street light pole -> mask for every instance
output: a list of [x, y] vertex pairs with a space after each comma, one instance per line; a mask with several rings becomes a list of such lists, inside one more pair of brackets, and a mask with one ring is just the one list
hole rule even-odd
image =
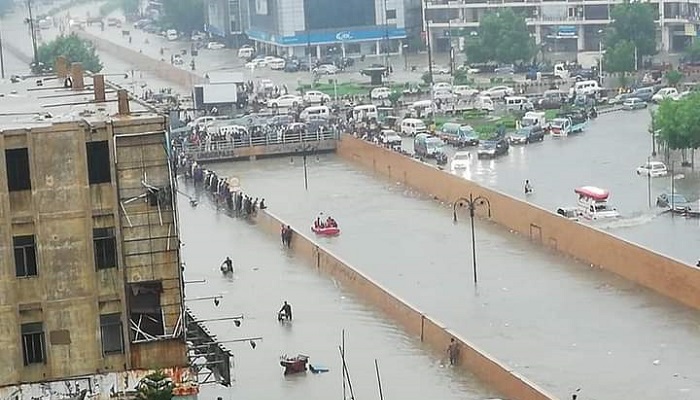
[[[652, 206], [651, 184], [651, 170], [649, 170], [647, 182], [648, 200], [648, 205], [650, 209]], [[651, 161], [651, 157], [648, 157], [648, 161], [647, 164], [648, 166]]]
[[[296, 152], [301, 152], [303, 171], [304, 183], [304, 187], [308, 192], [308, 180], [307, 159], [308, 155], [316, 150], [315, 146], [305, 145], [295, 151]], [[293, 157], [291, 161], [293, 163]]]
[[476, 244], [475, 239], [475, 230], [474, 223], [475, 211], [477, 206], [486, 206], [487, 208], [489, 219], [491, 216], [491, 209], [490, 202], [487, 197], [479, 196], [475, 197], [470, 193], [468, 198], [462, 197], [455, 200], [453, 207], [453, 222], [457, 223], [457, 207], [468, 207], [470, 218], [471, 238], [472, 256], [473, 276], [474, 284], [476, 285], [478, 281], [477, 274]]

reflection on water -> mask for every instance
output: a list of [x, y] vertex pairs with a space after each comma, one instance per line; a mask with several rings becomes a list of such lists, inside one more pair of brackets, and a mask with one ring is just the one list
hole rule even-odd
[[[465, 214], [455, 226], [452, 222], [450, 205], [437, 203], [392, 181], [375, 179], [332, 156], [325, 156], [309, 170], [309, 191], [304, 191], [302, 167], [289, 165], [287, 160], [269, 160], [215, 165], [214, 170], [242, 177], [242, 186], [256, 196], [265, 196], [272, 211], [304, 231], [318, 211], [331, 212], [344, 232], [326, 243], [331, 250], [429, 315], [433, 316], [562, 398], [569, 397], [571, 389], [583, 386], [589, 398], [629, 398], [644, 399], [675, 398], [683, 388], [693, 393], [700, 393], [700, 339], [697, 335], [698, 314], [617, 277], [547, 252], [538, 244], [532, 243], [489, 223], [476, 221], [476, 234], [479, 283], [476, 291], [473, 284], [469, 224]], [[640, 381], [646, 384], [637, 386], [619, 383]], [[538, 196], [546, 194], [536, 182]], [[650, 362], [656, 359], [664, 360], [656, 366]], [[640, 226], [654, 226], [654, 221]]]

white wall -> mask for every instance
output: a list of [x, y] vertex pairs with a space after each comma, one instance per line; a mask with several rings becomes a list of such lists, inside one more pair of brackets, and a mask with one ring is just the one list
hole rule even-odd
[[278, 4], [279, 16], [281, 22], [280, 33], [285, 36], [293, 36], [296, 32], [305, 30], [304, 5], [302, 0], [276, 0]]

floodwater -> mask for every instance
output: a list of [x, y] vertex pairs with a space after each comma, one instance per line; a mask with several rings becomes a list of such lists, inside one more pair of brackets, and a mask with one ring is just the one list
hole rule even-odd
[[[205, 385], [202, 395], [212, 399], [219, 395], [226, 399], [263, 399], [302, 398], [310, 400], [323, 400], [342, 397], [341, 361], [338, 347], [341, 343], [341, 331], [345, 330], [346, 357], [352, 384], [357, 398], [379, 398], [373, 360], [378, 358], [384, 395], [388, 398], [413, 400], [432, 399], [483, 399], [496, 396], [472, 376], [442, 366], [443, 360], [439, 355], [425, 350], [417, 339], [407, 336], [403, 331], [327, 277], [318, 274], [304, 261], [289, 254], [273, 236], [266, 235], [248, 223], [216, 210], [206, 198], [202, 197], [198, 206], [193, 209], [185, 196], [179, 195], [181, 232], [186, 281], [206, 279], [206, 283], [192, 283], [186, 285], [187, 304], [201, 320], [243, 315], [242, 325], [236, 329], [232, 321], [206, 322], [207, 327], [222, 341], [263, 336], [254, 350], [247, 341], [225, 344], [235, 355], [234, 377], [236, 381], [230, 389]], [[295, 355], [299, 353], [310, 355], [310, 363], [330, 367], [330, 372], [316, 375], [310, 373], [284, 377], [278, 358], [283, 354]], [[294, 320], [291, 326], [278, 324], [276, 313], [286, 299], [293, 307]], [[233, 279], [224, 278], [218, 269], [225, 256], [232, 256], [236, 270]], [[224, 296], [217, 308], [211, 300], [195, 300], [216, 295]], [[181, 190], [197, 197], [193, 187], [182, 185]]]
[[478, 221], [476, 227], [479, 282], [477, 288], [473, 285], [468, 217], [461, 213], [461, 223], [452, 224], [452, 211], [448, 206], [423, 197], [399, 184], [357, 169], [332, 155], [308, 159], [309, 191], [304, 191], [302, 159], [287, 158], [209, 165], [222, 176], [238, 176], [243, 188], [253, 197], [264, 197], [271, 210], [300, 230], [307, 231], [319, 210], [331, 214], [339, 223], [343, 233], [339, 237], [319, 240], [335, 253], [397, 294], [560, 397], [567, 398], [579, 386], [587, 398], [683, 399], [698, 398], [700, 391], [700, 329], [700, 314], [613, 275], [547, 252], [540, 247], [487, 222]]

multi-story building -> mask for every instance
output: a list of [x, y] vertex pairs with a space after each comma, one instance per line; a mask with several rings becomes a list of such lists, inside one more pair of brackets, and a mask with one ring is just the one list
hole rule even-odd
[[133, 103], [131, 111], [127, 91], [106, 87], [103, 75], [86, 78], [94, 82], [85, 84], [81, 64], [74, 64], [69, 74], [63, 59], [57, 62], [58, 78], [2, 83], [0, 102], [0, 164], [5, 172], [0, 173], [0, 383], [0, 389], [37, 382], [54, 381], [90, 375], [189, 366], [184, 327], [183, 285], [174, 186], [167, 149], [166, 118]]
[[249, 0], [249, 27], [246, 31], [248, 38], [254, 41], [259, 48], [271, 53], [300, 56], [308, 54], [318, 57], [328, 54], [383, 54], [387, 52], [401, 52], [407, 37], [407, 21], [415, 23], [414, 19], [420, 6], [417, 0]]
[[248, 27], [248, 0], [207, 0], [205, 3], [206, 31], [216, 38], [225, 42], [232, 47], [239, 47], [246, 42], [245, 32]]
[[[611, 9], [623, 0], [579, 0], [559, 1], [537, 0], [423, 0], [425, 24], [424, 29], [430, 32], [431, 42], [437, 51], [450, 49], [451, 35], [456, 29], [469, 34], [478, 27], [480, 18], [486, 13], [504, 8], [510, 8], [524, 14], [537, 43], [546, 46], [548, 50], [556, 52], [573, 51], [599, 51], [605, 30], [611, 22]], [[657, 35], [661, 51], [677, 51], [683, 49], [696, 35], [697, 27], [700, 22], [700, 0], [681, 1], [677, 0], [650, 0], [649, 3], [654, 5], [658, 28]]]

